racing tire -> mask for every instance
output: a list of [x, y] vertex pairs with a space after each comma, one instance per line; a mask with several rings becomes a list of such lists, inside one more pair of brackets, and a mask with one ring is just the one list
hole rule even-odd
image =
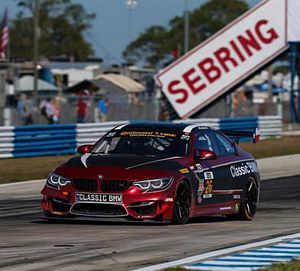
[[190, 212], [191, 200], [191, 194], [190, 189], [187, 183], [186, 182], [182, 182], [178, 187], [174, 201], [173, 213], [172, 220], [172, 224], [184, 224], [188, 221]]
[[236, 219], [240, 220], [251, 221], [255, 215], [257, 206], [256, 207], [258, 200], [258, 187], [257, 183], [253, 177], [250, 177], [246, 185], [243, 190], [243, 194], [242, 194], [239, 211], [240, 212], [236, 215], [232, 215], [228, 216], [230, 218]]

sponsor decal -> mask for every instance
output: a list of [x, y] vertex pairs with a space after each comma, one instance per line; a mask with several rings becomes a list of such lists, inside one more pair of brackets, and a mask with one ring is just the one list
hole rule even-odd
[[248, 162], [246, 163], [252, 172], [254, 172], [258, 173], [259, 172], [257, 166], [256, 162], [252, 161], [253, 162]]
[[199, 164], [196, 164], [196, 167], [198, 171], [201, 171], [203, 169], [201, 165], [202, 164], [197, 163]]
[[236, 199], [240, 199], [242, 197], [239, 195], [233, 195], [233, 198]]
[[143, 136], [160, 137], [169, 137], [173, 138], [177, 136], [175, 135], [177, 134], [164, 132], [152, 131], [124, 131], [120, 133], [120, 136]]
[[240, 204], [235, 204], [235, 210], [238, 211], [239, 211], [240, 207]]
[[232, 177], [237, 177], [245, 175], [256, 172], [257, 173], [258, 171], [257, 166], [255, 162], [246, 162], [245, 164], [243, 163], [240, 165], [239, 166], [233, 165], [230, 167], [230, 170]]
[[173, 202], [173, 198], [167, 198], [166, 197], [165, 202]]
[[208, 130], [209, 128], [210, 127], [201, 126], [197, 128], [200, 130]]
[[211, 172], [204, 172], [204, 178], [205, 180], [209, 180], [214, 179], [214, 177], [213, 172], [209, 171]]
[[114, 137], [116, 133], [117, 132], [111, 132], [107, 134], [107, 137]]
[[213, 180], [207, 180], [206, 183], [205, 189], [204, 193], [203, 198], [212, 198], [213, 184]]
[[101, 180], [105, 177], [103, 175], [99, 174], [98, 177], [99, 180]]
[[202, 201], [202, 197], [205, 190], [205, 184], [204, 186], [205, 180], [203, 179], [199, 179], [199, 183], [197, 193], [198, 199], [198, 203], [199, 205]]
[[227, 210], [231, 210], [233, 208], [230, 206], [226, 206], [228, 207], [221, 207], [220, 210], [222, 211]]
[[122, 201], [122, 195], [120, 194], [108, 194], [90, 193], [75, 193], [75, 196], [76, 202], [89, 202], [108, 203], [121, 203]]
[[189, 135], [185, 135], [185, 134], [181, 136], [181, 139], [184, 140], [189, 140], [190, 138], [190, 136]]
[[183, 174], [189, 173], [189, 170], [186, 168], [182, 168], [184, 169], [180, 169], [179, 172]]

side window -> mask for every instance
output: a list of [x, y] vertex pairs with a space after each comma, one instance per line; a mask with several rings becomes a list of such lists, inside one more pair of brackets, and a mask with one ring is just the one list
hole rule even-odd
[[217, 155], [230, 155], [235, 153], [235, 149], [231, 142], [226, 138], [220, 134], [219, 133], [215, 133], [216, 142], [218, 146], [218, 151]]
[[227, 138], [216, 132], [209, 130], [203, 130], [198, 133], [198, 134], [196, 138], [196, 149], [207, 150], [214, 151], [218, 156], [222, 156], [231, 155], [235, 153], [235, 149], [231, 142]]
[[196, 149], [205, 150], [215, 151], [213, 145], [213, 141], [211, 137], [211, 134], [209, 130], [205, 131], [201, 131], [197, 136], [196, 143]]

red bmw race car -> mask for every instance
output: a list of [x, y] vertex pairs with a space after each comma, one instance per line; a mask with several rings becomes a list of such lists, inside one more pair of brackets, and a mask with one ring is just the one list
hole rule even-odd
[[225, 215], [244, 220], [250, 220], [254, 217], [259, 196], [260, 184], [260, 177], [256, 162], [252, 155], [241, 149], [230, 137], [243, 136], [252, 136], [252, 133], [231, 131], [221, 132], [207, 127], [182, 123], [152, 122], [138, 122], [118, 126], [108, 132], [93, 145], [84, 145], [79, 147], [78, 151], [81, 155], [72, 158], [58, 167], [50, 174], [42, 191], [43, 197], [41, 205], [47, 218], [56, 218], [73, 219], [80, 218], [115, 219], [120, 218], [137, 221], [160, 221], [178, 224], [186, 223], [189, 218], [202, 216], [219, 215]]

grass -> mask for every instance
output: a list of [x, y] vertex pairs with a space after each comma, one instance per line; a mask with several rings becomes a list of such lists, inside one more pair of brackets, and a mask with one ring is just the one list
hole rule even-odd
[[[64, 161], [65, 161], [72, 156], [50, 156], [48, 157], [18, 158], [12, 159], [0, 159], [0, 183], [4, 183], [38, 179], [42, 179], [46, 178], [50, 171], [54, 169], [58, 165]], [[240, 146], [251, 153], [257, 158], [260, 158], [300, 153], [300, 137], [295, 136], [293, 137], [286, 137], [279, 139], [271, 139], [262, 141], [257, 144], [247, 143], [240, 143]]]
[[43, 179], [47, 177], [50, 171], [57, 167], [61, 163], [66, 160], [72, 156], [54, 156], [36, 157], [26, 158], [4, 159], [0, 159], [0, 183], [5, 183], [22, 181], [29, 180]]
[[256, 144], [248, 143], [240, 143], [239, 145], [245, 150], [253, 154], [256, 159], [268, 157], [280, 156], [292, 154], [299, 154], [300, 152], [300, 137], [298, 136], [290, 136], [292, 137], [287, 137], [270, 139], [261, 141], [260, 142]]
[[[283, 263], [275, 264], [268, 268], [258, 269], [258, 271], [300, 271], [300, 262], [299, 260], [295, 260], [287, 263]], [[187, 269], [180, 267], [176, 267], [172, 268], [168, 268], [163, 270], [164, 271], [189, 271], [189, 269]]]
[[300, 271], [300, 262], [299, 260], [295, 260], [288, 263], [283, 263], [275, 264], [268, 268], [259, 269], [259, 271]]

